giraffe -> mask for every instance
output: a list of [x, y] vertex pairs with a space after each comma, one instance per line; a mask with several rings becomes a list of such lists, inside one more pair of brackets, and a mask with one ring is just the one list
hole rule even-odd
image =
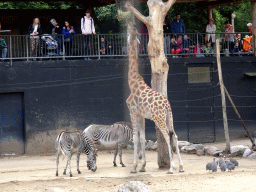
[[172, 174], [173, 172], [174, 165], [171, 146], [175, 146], [179, 161], [179, 171], [184, 173], [183, 164], [180, 154], [178, 144], [178, 138], [174, 131], [173, 124], [173, 117], [170, 104], [166, 96], [160, 93], [153, 90], [147, 85], [142, 77], [139, 73], [138, 68], [138, 57], [137, 38], [138, 32], [135, 28], [132, 23], [128, 21], [127, 26], [128, 35], [129, 57], [129, 61], [128, 82], [130, 90], [130, 95], [126, 101], [130, 112], [130, 115], [133, 128], [134, 154], [134, 158], [133, 167], [131, 173], [136, 173], [136, 170], [138, 162], [138, 157], [137, 153], [138, 149], [138, 145], [139, 139], [141, 143], [142, 157], [142, 168], [138, 171], [145, 172], [146, 161], [145, 154], [145, 118], [152, 120], [159, 129], [163, 135], [168, 146], [170, 162], [170, 168], [167, 174]]

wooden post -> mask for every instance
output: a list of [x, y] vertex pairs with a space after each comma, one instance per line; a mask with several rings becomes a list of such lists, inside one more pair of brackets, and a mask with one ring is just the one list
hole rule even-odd
[[233, 102], [233, 101], [227, 90], [225, 86], [224, 87], [225, 93], [226, 93], [229, 100], [233, 108], [239, 119], [240, 120], [243, 127], [248, 135], [249, 138], [252, 143], [252, 147], [253, 149], [255, 145], [251, 136], [247, 129], [247, 128], [240, 115], [234, 103]]
[[230, 153], [230, 143], [228, 127], [227, 117], [226, 108], [225, 93], [223, 81], [222, 74], [221, 64], [220, 57], [219, 39], [216, 39], [216, 43], [217, 57], [217, 62], [218, 72], [220, 88], [221, 92], [222, 100], [222, 105], [223, 117], [224, 131], [225, 135], [226, 147], [225, 151], [228, 153]]

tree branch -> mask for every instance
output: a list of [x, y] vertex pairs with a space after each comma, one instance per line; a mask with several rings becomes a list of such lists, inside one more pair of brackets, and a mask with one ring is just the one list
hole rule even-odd
[[149, 19], [143, 15], [136, 9], [129, 3], [129, 2], [125, 4], [125, 7], [130, 11], [142, 22], [147, 25], [149, 24]]
[[177, 0], [167, 0], [169, 1], [165, 3], [165, 7], [163, 11], [164, 14], [168, 14], [167, 13], [172, 6], [176, 1]]

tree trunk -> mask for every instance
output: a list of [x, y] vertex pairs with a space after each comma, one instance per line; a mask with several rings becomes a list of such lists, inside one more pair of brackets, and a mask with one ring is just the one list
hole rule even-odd
[[[148, 0], [147, 4], [149, 8], [149, 15], [150, 16], [146, 17], [140, 14], [135, 8], [130, 5], [126, 6], [133, 14], [147, 26], [149, 37], [148, 49], [148, 53], [151, 65], [151, 71], [152, 75], [151, 82], [152, 89], [167, 96], [167, 81], [169, 66], [166, 58], [164, 52], [163, 23], [166, 15], [171, 6], [173, 5], [176, 0], [170, 0], [165, 3], [160, 0]], [[170, 168], [170, 161], [169, 156], [168, 147], [160, 131], [156, 128], [157, 141], [158, 145], [158, 162], [159, 168]]]

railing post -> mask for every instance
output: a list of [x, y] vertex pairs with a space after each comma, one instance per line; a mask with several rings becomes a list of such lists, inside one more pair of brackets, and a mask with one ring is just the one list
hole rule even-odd
[[[98, 59], [100, 59], [100, 45], [99, 34], [97, 34], [98, 44]], [[106, 48], [106, 47], [105, 46], [105, 48]]]
[[12, 36], [10, 36], [10, 55], [11, 67], [12, 65]]
[[62, 43], [63, 49], [62, 54], [63, 60], [65, 60], [65, 56], [66, 52], [64, 44], [64, 35], [61, 35]]

